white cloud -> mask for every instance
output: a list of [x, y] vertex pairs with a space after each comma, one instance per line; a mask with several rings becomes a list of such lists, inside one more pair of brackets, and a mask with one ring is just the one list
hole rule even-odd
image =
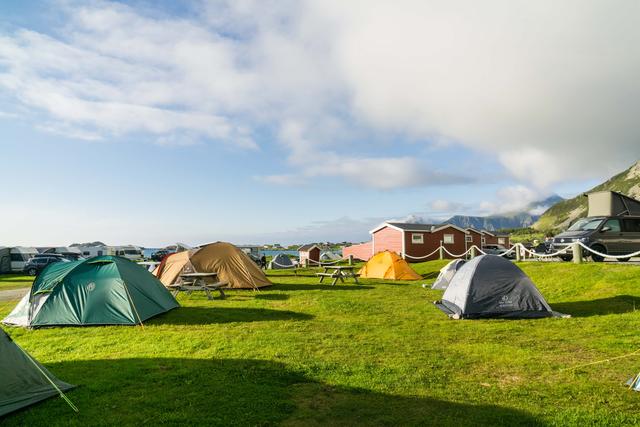
[[305, 179], [303, 177], [292, 174], [280, 174], [278, 175], [255, 176], [255, 179], [261, 181], [265, 182], [268, 184], [272, 184], [286, 186], [296, 186], [305, 183]]
[[[544, 199], [549, 194], [521, 185], [503, 187], [498, 190], [493, 200], [481, 202], [478, 206], [478, 211], [485, 215], [507, 214], [516, 212], [527, 211], [532, 214], [537, 214], [531, 210], [532, 205]], [[538, 208], [543, 209], [541, 206], [534, 206], [533, 209]]]
[[337, 60], [345, 73], [352, 96], [352, 108], [372, 126], [382, 129], [398, 129], [422, 136], [441, 135], [473, 148], [495, 153], [506, 167], [518, 178], [540, 188], [563, 179], [602, 176], [619, 169], [640, 156], [640, 130], [636, 118], [640, 105], [640, 81], [636, 78], [640, 65], [640, 56], [634, 54], [640, 35], [640, 3], [631, 0], [618, 2], [614, 9], [608, 1], [483, 1], [463, 0], [447, 2], [418, 0], [414, 1], [329, 2], [317, 1], [315, 12], [328, 14], [341, 25], [331, 31], [337, 50]]
[[443, 212], [450, 213], [455, 211], [461, 209], [465, 208], [464, 204], [457, 202], [450, 201], [448, 200], [438, 199], [431, 202], [429, 206], [432, 211], [437, 212]]
[[[401, 154], [373, 155], [378, 146], [361, 142], [363, 135], [389, 132], [430, 141], [439, 146], [451, 141], [494, 155], [521, 184], [542, 191], [565, 179], [597, 178], [608, 175], [640, 157], [640, 131], [636, 116], [640, 106], [640, 56], [634, 54], [640, 34], [640, 2], [622, 0], [613, 7], [605, 0], [515, 2], [459, 0], [448, 2], [415, 0], [352, 2], [317, 0], [276, 2], [243, 0], [203, 2], [196, 19], [178, 18], [109, 2], [65, 3], [65, 24], [49, 35], [23, 29], [0, 37], [0, 89], [46, 118], [40, 127], [84, 139], [111, 139], [122, 135], [146, 133], [159, 143], [189, 144], [205, 140], [224, 141], [240, 148], [257, 149], [253, 134], [266, 127], [276, 132], [296, 176], [339, 176], [357, 184], [382, 189], [462, 181], [457, 175], [434, 171], [423, 160]], [[321, 155], [324, 165], [315, 165]], [[356, 144], [363, 150], [347, 149]]]

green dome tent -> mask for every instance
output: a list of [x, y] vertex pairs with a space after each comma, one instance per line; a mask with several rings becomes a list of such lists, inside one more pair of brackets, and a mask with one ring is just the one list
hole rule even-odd
[[59, 394], [74, 387], [57, 379], [15, 343], [11, 339], [5, 332], [0, 329], [0, 417], [17, 410], [33, 404]]
[[139, 265], [124, 258], [113, 256], [101, 256], [67, 263], [54, 263], [45, 268], [33, 284], [31, 290], [8, 316], [3, 320], [4, 324], [32, 327], [74, 325], [134, 325], [179, 306], [175, 299], [156, 277]]

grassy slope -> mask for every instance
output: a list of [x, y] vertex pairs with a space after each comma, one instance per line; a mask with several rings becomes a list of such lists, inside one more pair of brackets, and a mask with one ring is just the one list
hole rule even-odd
[[81, 409], [76, 415], [59, 399], [52, 399], [9, 417], [5, 425], [132, 425], [136, 424], [293, 425], [538, 425], [542, 424], [607, 425], [640, 423], [638, 412], [640, 395], [627, 390], [622, 383], [640, 369], [640, 356], [568, 371], [562, 368], [624, 354], [640, 347], [640, 313], [633, 310], [640, 305], [640, 268], [631, 265], [538, 263], [521, 264], [556, 310], [574, 315], [569, 319], [452, 321], [431, 304], [442, 293], [421, 288], [420, 283], [431, 282], [444, 261], [433, 261], [416, 266], [426, 280], [404, 284], [365, 279], [364, 285], [317, 285], [315, 277], [296, 277], [287, 272], [270, 276], [277, 285], [260, 293], [232, 291], [226, 301], [180, 296], [183, 307], [138, 327], [62, 328], [37, 330], [7, 329], [14, 339], [62, 379], [81, 386], [68, 394]]
[[[576, 209], [581, 207], [582, 211], [581, 216], [586, 216], [587, 212], [587, 198], [581, 194], [573, 198], [565, 200], [554, 205], [543, 214], [533, 226], [536, 230], [547, 231], [556, 230], [562, 223], [568, 219], [570, 213]], [[640, 176], [633, 179], [625, 179], [629, 172], [629, 168], [611, 178], [603, 183], [585, 192], [587, 193], [597, 191], [610, 190], [619, 192], [625, 194], [629, 194], [629, 190], [640, 184]]]

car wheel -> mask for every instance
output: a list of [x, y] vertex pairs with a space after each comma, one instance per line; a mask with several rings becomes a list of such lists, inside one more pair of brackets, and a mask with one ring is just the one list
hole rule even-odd
[[36, 276], [37, 274], [37, 270], [35, 268], [31, 268], [28, 270], [28, 274], [31, 276]]
[[573, 257], [572, 255], [564, 255], [560, 256], [560, 258], [562, 261], [567, 262], [571, 261]]
[[[594, 262], [602, 262], [604, 261], [604, 257], [593, 253], [589, 253], [591, 257]], [[606, 248], [600, 245], [595, 245], [591, 247], [591, 248], [596, 251], [605, 254], [607, 253]]]
[[631, 259], [629, 258], [620, 258], [618, 259], [617, 260], [617, 261], [622, 262], [627, 262]]

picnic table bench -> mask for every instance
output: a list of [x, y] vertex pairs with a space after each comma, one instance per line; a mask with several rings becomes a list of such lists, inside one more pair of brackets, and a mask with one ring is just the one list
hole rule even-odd
[[217, 273], [185, 273], [180, 275], [181, 280], [180, 283], [168, 286], [174, 297], [176, 297], [180, 291], [186, 292], [189, 294], [194, 291], [204, 291], [210, 301], [214, 298], [210, 293], [213, 291], [218, 291], [222, 299], [226, 298], [223, 288], [227, 286], [228, 282], [217, 281]]
[[354, 272], [355, 266], [324, 266], [324, 271], [320, 273], [316, 273], [316, 276], [320, 277], [319, 283], [323, 283], [324, 278], [328, 277], [333, 279], [332, 286], [336, 286], [335, 285], [339, 279], [343, 283], [345, 282], [344, 278], [353, 278], [356, 284], [359, 284], [357, 277], [358, 275]]

